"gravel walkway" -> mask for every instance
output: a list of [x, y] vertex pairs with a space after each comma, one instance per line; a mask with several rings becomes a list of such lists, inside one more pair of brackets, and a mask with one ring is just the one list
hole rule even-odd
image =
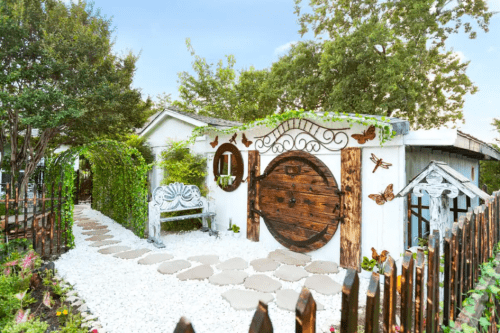
[[[245, 266], [238, 257], [249, 263], [256, 259], [266, 258], [275, 248], [264, 248], [263, 244], [242, 238], [237, 239], [224, 232], [218, 239], [200, 231], [193, 231], [161, 237], [167, 248], [158, 249], [112, 220], [84, 205], [82, 214], [77, 216], [74, 230], [76, 247], [60, 257], [55, 263], [59, 275], [69, 282], [85, 301], [90, 311], [98, 317], [106, 332], [172, 332], [181, 316], [188, 317], [197, 333], [220, 331], [235, 332], [247, 332], [255, 310], [235, 310], [222, 295], [231, 290], [249, 290], [243, 284], [233, 285], [213, 285], [206, 276], [203, 280], [179, 280], [190, 275], [190, 270], [199, 271], [206, 275], [217, 276], [224, 281], [228, 278], [224, 265], [218, 263], [231, 259], [240, 266], [238, 272], [245, 272], [248, 276], [265, 275], [281, 284], [281, 290], [291, 290], [286, 295], [293, 296], [293, 291], [300, 293], [305, 281], [317, 275], [300, 271], [299, 280], [294, 282], [284, 280], [275, 276], [275, 270], [264, 272], [254, 270], [252, 265]], [[311, 289], [315, 300], [325, 308], [317, 313], [317, 332], [329, 332], [328, 325], [340, 323], [341, 294], [327, 296]], [[276, 293], [272, 292], [274, 300], [269, 303], [270, 316], [276, 333], [295, 331], [295, 313], [277, 306]], [[188, 261], [191, 265], [173, 274], [161, 274], [157, 269], [169, 261], [159, 262], [163, 258]], [[338, 274], [321, 274], [342, 285], [346, 271], [340, 268]], [[103, 234], [87, 234], [89, 221], [98, 230], [110, 230], [104, 234], [113, 238], [102, 239]], [[192, 258], [201, 255], [214, 255], [209, 262], [203, 263]], [[365, 295], [369, 281], [361, 279], [360, 295]], [[364, 305], [365, 299], [360, 298], [360, 303]]]

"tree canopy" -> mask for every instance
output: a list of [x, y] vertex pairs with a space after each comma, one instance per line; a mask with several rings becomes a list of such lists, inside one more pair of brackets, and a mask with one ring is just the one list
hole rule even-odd
[[296, 0], [296, 9], [302, 35], [312, 28], [317, 39], [297, 43], [268, 69], [258, 70], [252, 68], [238, 72], [234, 70], [235, 62], [233, 55], [226, 56], [227, 66], [221, 60], [215, 68], [193, 52], [192, 46], [188, 45], [195, 58], [193, 65], [196, 76], [185, 72], [179, 74], [180, 101], [175, 103], [186, 111], [194, 111], [221, 118], [244, 121], [294, 109], [321, 111], [333, 111], [391, 116], [409, 120], [413, 128], [428, 128], [462, 120], [465, 95], [475, 93], [477, 89], [466, 74], [469, 62], [461, 62], [456, 53], [446, 47], [446, 42], [450, 35], [464, 31], [471, 39], [476, 37], [474, 26], [487, 32], [491, 14], [485, 0], [465, 1], [392, 0], [381, 2], [370, 0], [310, 0], [308, 3], [313, 12], [302, 13], [301, 0]]
[[[481, 184], [487, 185], [488, 191], [490, 194], [494, 191], [500, 190], [500, 161], [481, 161], [480, 170], [480, 180]], [[494, 119], [492, 124], [496, 129], [499, 135], [496, 141], [499, 144], [493, 144], [493, 147], [500, 151], [500, 118], [498, 119]]]
[[147, 117], [144, 113], [150, 102], [142, 102], [140, 91], [130, 87], [137, 57], [131, 54], [121, 57], [112, 53], [110, 20], [103, 17], [83, 0], [68, 6], [57, 0], [0, 0], [0, 139], [1, 159], [8, 158], [11, 172], [17, 178], [21, 169], [25, 170], [23, 181], [24, 185], [44, 154], [48, 144], [58, 137], [59, 143], [82, 144], [96, 138], [109, 137], [141, 125]]

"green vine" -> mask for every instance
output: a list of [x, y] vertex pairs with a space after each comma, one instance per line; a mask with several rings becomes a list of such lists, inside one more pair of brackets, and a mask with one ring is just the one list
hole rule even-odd
[[379, 137], [381, 145], [395, 137], [396, 132], [392, 130], [392, 125], [388, 122], [386, 122], [386, 117], [381, 117], [380, 120], [374, 117], [358, 115], [352, 116], [346, 113], [332, 112], [325, 112], [322, 114], [302, 110], [294, 110], [279, 114], [268, 115], [266, 118], [256, 120], [239, 126], [235, 126], [228, 129], [223, 129], [212, 126], [206, 126], [196, 127], [193, 131], [191, 137], [187, 140], [187, 144], [193, 144], [198, 137], [210, 132], [214, 132], [224, 134], [234, 133], [236, 131], [244, 131], [259, 126], [265, 126], [270, 128], [274, 128], [284, 121], [295, 118], [301, 119], [306, 118], [313, 120], [328, 122], [347, 122], [350, 127], [354, 124], [361, 124], [367, 126], [371, 126], [372, 125], [379, 129]]
[[[62, 174], [64, 196], [72, 199], [66, 200], [63, 212], [69, 226], [66, 230], [70, 233], [73, 220], [74, 173], [73, 166], [77, 156], [83, 156], [90, 161], [93, 175], [92, 208], [98, 210], [115, 221], [133, 230], [134, 233], [140, 237], [144, 237], [147, 223], [147, 173], [151, 166], [145, 163], [144, 159], [139, 151], [120, 142], [109, 140], [92, 143], [82, 147], [76, 147], [57, 155], [50, 160], [49, 167], [52, 176], [55, 180], [56, 174]], [[68, 243], [74, 246], [73, 235], [69, 234]]]
[[[500, 263], [498, 260], [494, 259], [495, 255], [500, 251], [500, 243], [494, 247], [494, 257], [490, 258], [488, 262], [484, 263], [480, 266], [481, 272], [479, 282], [480, 288], [471, 290], [469, 291], [469, 295], [462, 303], [463, 309], [462, 313], [466, 314], [470, 318], [472, 323], [477, 324], [479, 332], [477, 328], [464, 323], [457, 329], [454, 321], [450, 321], [450, 326], [442, 326], [442, 328], [444, 333], [454, 333], [463, 332], [467, 333], [480, 332], [488, 332], [491, 325], [491, 318], [498, 315], [496, 307], [496, 303], [500, 300], [500, 274], [497, 273], [495, 269]], [[485, 304], [485, 310], [479, 319], [471, 317], [475, 314], [475, 306], [483, 295], [487, 295], [487, 300]], [[500, 326], [498, 324], [495, 332]]]

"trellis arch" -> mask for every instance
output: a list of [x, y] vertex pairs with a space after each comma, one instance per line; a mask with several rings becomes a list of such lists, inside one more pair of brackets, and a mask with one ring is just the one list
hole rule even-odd
[[[62, 179], [63, 185], [63, 192], [74, 200], [74, 184], [75, 174], [73, 168], [76, 158], [82, 155], [90, 161], [93, 176], [92, 207], [126, 227], [131, 229], [137, 236], [144, 237], [147, 223], [147, 173], [150, 167], [146, 162], [138, 150], [120, 142], [108, 140], [91, 143], [81, 147], [74, 147], [48, 159], [46, 177], [49, 183]], [[73, 200], [68, 200], [66, 209], [68, 221], [72, 224]]]

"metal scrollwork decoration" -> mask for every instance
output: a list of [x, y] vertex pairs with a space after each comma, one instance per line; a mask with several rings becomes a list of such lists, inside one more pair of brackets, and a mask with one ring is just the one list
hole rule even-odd
[[[328, 128], [317, 124], [307, 119], [292, 118], [283, 122], [270, 132], [263, 136], [255, 137], [255, 148], [263, 153], [270, 151], [273, 153], [281, 153], [293, 150], [299, 150], [309, 152], [317, 152], [322, 148], [332, 151], [338, 151], [348, 146], [349, 138], [346, 132], [340, 132], [350, 128]], [[293, 130], [299, 130], [300, 132], [295, 131]]]

